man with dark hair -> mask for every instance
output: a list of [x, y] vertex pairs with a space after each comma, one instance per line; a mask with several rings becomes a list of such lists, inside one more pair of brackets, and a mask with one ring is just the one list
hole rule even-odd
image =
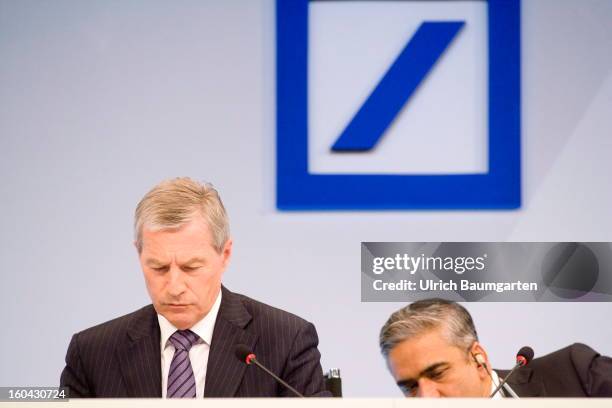
[[[407, 397], [489, 397], [496, 389], [501, 379], [508, 375], [508, 371], [490, 369], [489, 359], [483, 346], [479, 343], [477, 333], [471, 316], [464, 307], [454, 302], [441, 299], [427, 299], [415, 302], [393, 313], [381, 330], [379, 340], [381, 351], [398, 386]], [[612, 397], [612, 359], [599, 354], [586, 345], [577, 343], [563, 349], [531, 361], [528, 366], [518, 368], [507, 381], [508, 387], [503, 388], [494, 398], [517, 395], [521, 397]]]

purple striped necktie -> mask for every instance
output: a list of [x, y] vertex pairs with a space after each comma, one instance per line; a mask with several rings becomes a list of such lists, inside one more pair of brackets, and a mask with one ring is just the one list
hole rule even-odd
[[171, 363], [168, 377], [167, 398], [196, 398], [196, 386], [195, 379], [189, 356], [189, 349], [198, 341], [199, 337], [190, 330], [177, 330], [169, 339], [176, 349]]

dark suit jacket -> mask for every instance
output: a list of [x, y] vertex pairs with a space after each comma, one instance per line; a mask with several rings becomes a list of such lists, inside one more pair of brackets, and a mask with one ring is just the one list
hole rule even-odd
[[[612, 358], [603, 356], [584, 344], [576, 343], [567, 347], [531, 361], [527, 366], [519, 368], [513, 373], [508, 382], [515, 392], [521, 397], [612, 397]], [[509, 371], [503, 370], [496, 370], [501, 377], [505, 378]]]
[[[232, 292], [223, 287], [222, 300], [215, 326], [210, 350], [205, 383], [205, 397], [262, 397], [291, 396], [288, 392], [255, 366], [248, 366], [235, 357], [235, 345], [246, 344], [257, 354], [258, 360], [291, 385], [306, 396], [332, 396], [325, 391], [316, 331], [313, 325], [294, 315]], [[114, 398], [137, 397], [161, 397], [161, 370], [160, 331], [155, 309], [150, 305], [137, 311], [75, 334], [70, 343], [66, 358], [66, 365], [61, 376], [60, 385], [70, 388], [70, 397], [105, 397]]]

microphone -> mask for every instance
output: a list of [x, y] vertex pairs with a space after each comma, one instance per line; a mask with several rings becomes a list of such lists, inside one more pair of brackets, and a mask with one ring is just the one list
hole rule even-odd
[[519, 351], [516, 356], [516, 363], [515, 365], [504, 379], [500, 383], [491, 395], [490, 398], [493, 398], [499, 391], [503, 387], [515, 398], [519, 398], [506, 383], [515, 370], [519, 367], [525, 366], [531, 362], [534, 356], [534, 352], [532, 348], [528, 346], [523, 346]]
[[520, 364], [520, 366], [525, 366], [532, 361], [532, 360], [534, 356], [534, 351], [531, 347], [527, 346], [525, 346], [521, 348], [517, 354], [516, 359], [517, 364]]
[[238, 359], [248, 365], [254, 364], [261, 369], [286, 388], [290, 390], [293, 394], [304, 399], [304, 395], [303, 395], [277, 376], [258, 361], [255, 354], [251, 350], [247, 345], [242, 344], [238, 344], [235, 349], [235, 354]]

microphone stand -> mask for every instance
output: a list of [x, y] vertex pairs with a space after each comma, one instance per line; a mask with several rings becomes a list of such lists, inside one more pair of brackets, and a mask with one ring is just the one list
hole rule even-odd
[[499, 384], [490, 396], [489, 398], [493, 398], [499, 391], [502, 387], [514, 398], [520, 399], [519, 398], [519, 396], [512, 389], [507, 383], [507, 381], [509, 378], [517, 368], [523, 365], [523, 361], [518, 361], [515, 365], [505, 378], [501, 380]]
[[304, 398], [306, 397], [303, 395], [294, 388], [287, 383], [281, 379], [268, 369], [264, 366], [253, 356], [248, 360], [250, 361], [246, 364], [250, 364], [252, 363], [264, 371], [272, 377], [278, 382], [294, 393], [294, 394], [299, 397]]

